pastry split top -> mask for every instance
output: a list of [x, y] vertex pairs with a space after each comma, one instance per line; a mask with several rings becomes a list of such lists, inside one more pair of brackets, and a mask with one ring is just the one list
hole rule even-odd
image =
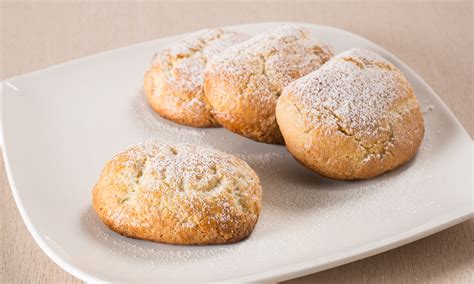
[[[289, 103], [296, 109], [296, 115], [303, 117], [304, 125], [298, 138], [292, 136], [292, 130], [288, 130], [288, 140], [285, 135], [287, 145], [298, 139], [306, 143], [298, 146], [302, 150], [293, 149], [298, 160], [307, 160], [302, 156], [314, 156], [314, 160], [305, 163], [313, 163], [312, 168], [317, 169], [323, 174], [331, 177], [348, 179], [371, 177], [401, 165], [413, 156], [421, 143], [424, 131], [423, 120], [417, 100], [409, 83], [400, 71], [390, 63], [375, 53], [360, 49], [352, 49], [336, 56], [316, 71], [289, 84], [281, 96], [278, 108], [282, 115], [277, 118], [281, 125], [286, 124], [284, 120], [293, 120], [283, 114]], [[281, 127], [292, 128], [296, 126], [291, 124]]]
[[244, 238], [250, 234], [257, 221], [261, 206], [261, 189], [257, 175], [245, 162], [233, 156], [216, 150], [189, 145], [180, 145], [172, 146], [159, 144], [155, 142], [147, 142], [141, 145], [133, 146], [118, 154], [107, 163], [97, 184], [94, 189], [93, 200], [95, 209], [110, 228], [127, 236], [175, 244], [209, 244], [233, 242]]
[[218, 29], [206, 29], [191, 34], [182, 40], [157, 53], [152, 60], [152, 65], [145, 77], [145, 88], [150, 104], [160, 115], [179, 123], [197, 127], [204, 127], [217, 125], [210, 111], [210, 107], [203, 94], [204, 70], [208, 60], [234, 44], [241, 42], [249, 38], [249, 35]]
[[283, 25], [272, 30], [261, 33], [244, 42], [233, 46], [213, 58], [206, 67], [205, 82], [205, 90], [206, 96], [212, 106], [215, 117], [224, 127], [254, 140], [270, 143], [282, 143], [283, 141], [275, 119], [275, 110], [276, 102], [283, 88], [292, 81], [318, 68], [332, 56], [332, 52], [329, 47], [317, 43], [311, 39], [308, 31], [299, 26]]

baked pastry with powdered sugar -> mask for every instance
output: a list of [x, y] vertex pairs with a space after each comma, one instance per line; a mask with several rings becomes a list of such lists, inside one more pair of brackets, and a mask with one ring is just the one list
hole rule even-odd
[[275, 118], [275, 108], [277, 100], [283, 88], [292, 81], [317, 69], [332, 56], [332, 51], [328, 46], [320, 44], [311, 39], [309, 32], [301, 26], [283, 25], [255, 36], [224, 51], [208, 62], [205, 74], [205, 94], [213, 110], [214, 116], [221, 125], [232, 131], [257, 141], [278, 144], [282, 144], [283, 140]]
[[104, 223], [113, 230], [125, 236], [171, 244], [222, 244], [240, 241], [250, 235], [256, 225], [261, 208], [262, 192], [258, 176], [244, 161], [231, 155], [216, 150], [184, 144], [172, 146], [150, 141], [126, 149], [107, 162], [98, 181], [93, 190], [93, 207]]
[[276, 116], [288, 150], [297, 160], [307, 167], [325, 176], [336, 179], [362, 179], [371, 178], [398, 167], [410, 160], [416, 154], [424, 135], [424, 124], [422, 114], [410, 83], [396, 67], [375, 53], [360, 49], [352, 49], [336, 56], [319, 69], [293, 82], [286, 87], [279, 99], [276, 110]]
[[218, 125], [212, 114], [211, 109], [203, 94], [204, 69], [208, 60], [234, 44], [239, 43], [249, 38], [249, 35], [218, 29], [208, 29], [193, 33], [186, 38], [162, 50], [154, 56], [150, 69], [145, 73], [144, 88], [150, 106], [161, 116], [178, 123], [195, 127], [209, 127]]

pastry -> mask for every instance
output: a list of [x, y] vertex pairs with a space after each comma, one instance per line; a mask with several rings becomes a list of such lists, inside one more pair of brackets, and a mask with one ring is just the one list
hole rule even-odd
[[107, 162], [99, 179], [93, 190], [93, 207], [102, 220], [110, 229], [128, 237], [172, 244], [222, 244], [240, 241], [250, 235], [257, 221], [261, 208], [262, 191], [257, 175], [244, 161], [231, 155], [216, 150], [184, 144], [172, 146], [151, 141], [126, 149]]
[[319, 69], [289, 84], [283, 91], [276, 108], [276, 116], [288, 150], [298, 161], [315, 172], [330, 178], [346, 180], [371, 178], [401, 166], [414, 156], [422, 141], [424, 133], [424, 124], [422, 114], [410, 83], [396, 67], [375, 53], [360, 49], [351, 49], [336, 56]]
[[204, 69], [208, 60], [232, 45], [246, 40], [249, 36], [243, 34], [217, 29], [209, 29], [194, 33], [181, 41], [160, 51], [154, 56], [150, 69], [146, 72], [144, 82], [144, 90], [150, 105], [160, 116], [181, 124], [196, 127], [210, 127], [218, 125], [211, 112], [210, 107], [204, 96], [203, 91]]
[[208, 62], [205, 74], [205, 95], [213, 109], [214, 116], [219, 123], [229, 130], [257, 141], [268, 143], [282, 144], [283, 140], [275, 118], [275, 108], [277, 100], [283, 88], [292, 81], [318, 68], [333, 55], [331, 49], [312, 40], [307, 30], [299, 26], [283, 25], [255, 36], [224, 51]]

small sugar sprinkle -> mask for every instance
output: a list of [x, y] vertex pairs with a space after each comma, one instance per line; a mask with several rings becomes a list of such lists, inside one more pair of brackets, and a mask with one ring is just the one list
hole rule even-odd
[[423, 108], [423, 114], [426, 115], [432, 112], [434, 109], [435, 108], [434, 105], [427, 105], [427, 106]]

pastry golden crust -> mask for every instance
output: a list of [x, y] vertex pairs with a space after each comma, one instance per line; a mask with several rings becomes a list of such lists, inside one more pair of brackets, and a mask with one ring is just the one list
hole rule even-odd
[[99, 179], [93, 190], [93, 207], [105, 224], [113, 230], [125, 236], [171, 244], [222, 244], [240, 241], [250, 235], [257, 221], [261, 208], [261, 198], [262, 194], [258, 176], [244, 161], [231, 155], [215, 150], [188, 145], [167, 146], [150, 141], [140, 145], [133, 146], [118, 154], [111, 160], [107, 162]]
[[200, 31], [192, 34], [185, 39], [157, 53], [154, 57], [150, 69], [146, 72], [144, 80], [144, 89], [149, 103], [154, 110], [163, 117], [181, 124], [197, 127], [209, 127], [218, 125], [212, 115], [210, 107], [203, 94], [203, 81], [205, 65], [209, 59], [232, 45], [246, 40], [249, 36], [243, 34], [216, 29]]
[[277, 100], [283, 88], [292, 81], [318, 68], [332, 56], [332, 51], [326, 46], [315, 43], [304, 28], [285, 25], [256, 36], [247, 41], [233, 46], [212, 59], [206, 67], [204, 88], [206, 97], [213, 108], [214, 116], [221, 125], [234, 132], [260, 142], [282, 144], [283, 140], [275, 118], [275, 109]]
[[284, 90], [277, 104], [276, 115], [289, 152], [301, 163], [312, 170], [330, 178], [346, 180], [371, 178], [398, 167], [408, 161], [414, 156], [422, 141], [424, 133], [424, 122], [417, 100], [409, 83], [400, 71], [386, 60], [374, 53], [359, 49], [351, 49], [333, 58], [319, 69], [289, 84]]

